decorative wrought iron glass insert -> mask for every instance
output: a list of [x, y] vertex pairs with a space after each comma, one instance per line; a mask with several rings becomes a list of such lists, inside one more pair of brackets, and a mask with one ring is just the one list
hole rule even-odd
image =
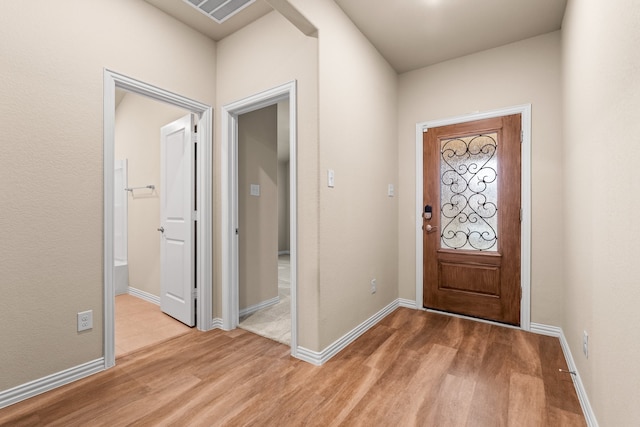
[[498, 191], [497, 180], [498, 174], [497, 153], [498, 145], [496, 132], [459, 138], [441, 140], [440, 184], [441, 198], [441, 247], [445, 249], [458, 249], [484, 251], [498, 251]]

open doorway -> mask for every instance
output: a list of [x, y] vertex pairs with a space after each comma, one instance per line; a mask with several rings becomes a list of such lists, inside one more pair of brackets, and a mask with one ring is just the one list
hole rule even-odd
[[[221, 161], [222, 203], [227, 207], [222, 213], [223, 245], [222, 249], [223, 305], [223, 329], [233, 329], [238, 326], [240, 315], [240, 237], [243, 231], [240, 227], [240, 218], [239, 201], [240, 193], [248, 193], [248, 197], [260, 197], [251, 194], [261, 194], [262, 187], [251, 185], [258, 183], [246, 182], [240, 188], [238, 170], [239, 142], [239, 120], [242, 115], [268, 107], [275, 107], [277, 117], [277, 106], [279, 102], [288, 101], [289, 168], [287, 174], [288, 180], [285, 186], [288, 192], [288, 221], [290, 302], [289, 306], [290, 318], [290, 340], [291, 354], [295, 357], [297, 353], [297, 303], [296, 298], [297, 258], [296, 147], [296, 82], [293, 81], [224, 106], [222, 114], [222, 154]], [[271, 273], [279, 271], [277, 261], [279, 249], [277, 236], [269, 256]], [[272, 173], [277, 183], [277, 164]], [[275, 221], [275, 230], [279, 229], [277, 215]], [[280, 298], [273, 291], [270, 298]], [[261, 301], [269, 302], [269, 298], [265, 298]]]
[[[176, 268], [162, 256], [166, 251], [163, 243], [168, 240], [165, 235], [161, 217], [167, 196], [165, 183], [167, 175], [163, 153], [168, 127], [187, 116], [188, 122], [192, 113], [187, 110], [117, 88], [116, 93], [115, 124], [114, 215], [114, 256], [115, 318], [115, 352], [116, 358], [129, 354], [144, 347], [155, 344], [188, 332], [193, 323], [182, 319], [172, 309], [167, 310], [162, 291], [167, 268]], [[191, 265], [195, 264], [195, 252], [190, 250], [186, 257]], [[186, 183], [187, 191], [193, 192], [192, 184]]]
[[286, 345], [290, 345], [291, 325], [290, 280], [289, 201], [289, 100], [285, 99], [276, 104], [238, 116], [238, 176], [239, 272], [238, 276], [239, 298], [239, 327]]
[[[195, 261], [193, 279], [198, 289], [189, 296], [195, 303], [194, 311], [198, 313], [196, 327], [201, 330], [208, 330], [212, 328], [212, 277], [211, 260], [212, 254], [211, 189], [212, 164], [211, 162], [212, 110], [209, 106], [111, 71], [105, 69], [104, 76], [104, 232], [104, 350], [105, 369], [115, 365], [115, 202], [115, 139], [116, 93], [117, 88], [169, 105], [183, 109], [189, 118], [194, 117], [198, 128], [198, 138], [183, 137], [183, 144], [193, 143], [195, 176], [190, 185], [191, 190], [187, 193], [197, 200], [196, 210], [189, 209], [187, 214], [182, 215], [198, 236], [193, 246]], [[154, 183], [134, 183], [130, 180], [129, 187], [143, 187], [139, 190], [155, 191]], [[153, 223], [158, 224], [160, 217]]]

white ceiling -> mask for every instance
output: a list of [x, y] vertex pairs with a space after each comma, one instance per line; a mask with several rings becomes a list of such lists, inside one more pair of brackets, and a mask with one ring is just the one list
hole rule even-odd
[[[560, 29], [567, 0], [334, 0], [394, 68], [401, 73], [472, 53], [496, 47]], [[215, 40], [221, 39], [273, 10], [264, 0], [258, 0], [222, 24], [217, 24], [181, 0], [144, 0]]]
[[553, 31], [560, 28], [567, 0], [360, 0], [335, 0], [361, 31], [397, 71], [401, 73], [454, 58], [503, 45]]

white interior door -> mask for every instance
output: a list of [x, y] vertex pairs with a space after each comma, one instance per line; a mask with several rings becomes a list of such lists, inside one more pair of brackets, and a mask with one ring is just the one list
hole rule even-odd
[[195, 290], [194, 267], [194, 222], [192, 218], [194, 210], [194, 144], [192, 140], [193, 118], [190, 114], [161, 128], [161, 222], [161, 311], [190, 326], [195, 326]]

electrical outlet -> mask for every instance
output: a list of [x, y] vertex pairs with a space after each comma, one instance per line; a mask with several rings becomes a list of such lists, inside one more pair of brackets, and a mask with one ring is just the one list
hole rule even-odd
[[87, 311], [79, 312], [77, 314], [77, 332], [93, 329], [93, 323], [92, 310]]
[[370, 283], [371, 283], [371, 294], [375, 294], [377, 290], [377, 283], [375, 278], [373, 279], [372, 279]]
[[588, 358], [588, 339], [589, 339], [587, 331], [583, 331], [583, 352], [586, 358]]

